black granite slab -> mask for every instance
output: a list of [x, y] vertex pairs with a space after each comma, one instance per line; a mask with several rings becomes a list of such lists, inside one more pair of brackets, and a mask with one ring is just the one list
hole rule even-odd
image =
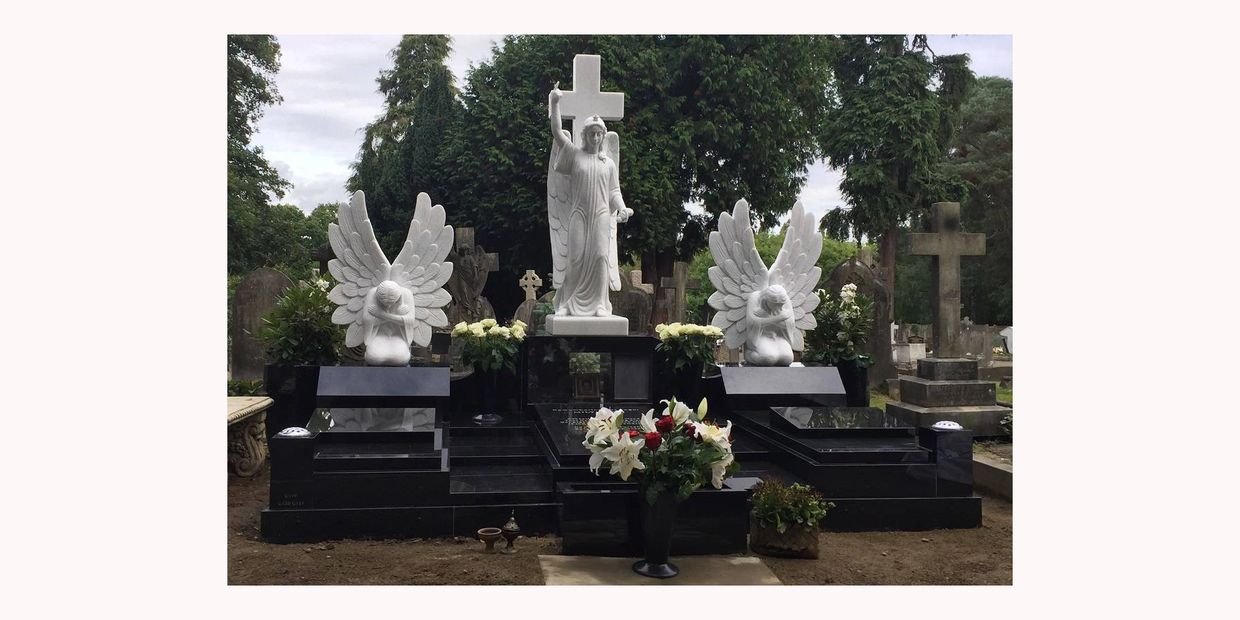
[[649, 408], [654, 403], [654, 352], [657, 339], [647, 336], [529, 336], [523, 344], [524, 379], [522, 404], [551, 403], [567, 403], [573, 401], [575, 378], [569, 371], [569, 361], [574, 353], [600, 353], [600, 380], [602, 397], [605, 401]]
[[914, 427], [875, 407], [772, 407], [769, 418], [775, 426], [790, 431], [796, 436], [811, 437], [854, 437], [877, 436], [910, 437], [914, 431]]
[[923, 358], [918, 360], [917, 367], [917, 376], [923, 379], [939, 381], [946, 380], [976, 380], [978, 376], [978, 365], [977, 360], [958, 358]]
[[726, 401], [727, 411], [754, 409], [764, 410], [769, 407], [780, 406], [816, 405], [821, 406], [847, 406], [847, 395], [837, 368], [833, 367], [777, 367], [721, 366], [720, 369]]
[[902, 401], [925, 407], [963, 406], [972, 405], [994, 405], [996, 401], [996, 388], [994, 382], [971, 380], [929, 380], [918, 377], [900, 377], [900, 397]]
[[333, 367], [322, 367], [319, 372], [316, 397], [316, 404], [321, 407], [342, 406], [400, 407], [444, 407], [450, 395], [450, 369], [445, 367], [361, 367], [337, 366]]
[[[308, 542], [344, 538], [374, 538], [378, 539], [457, 536], [473, 538], [480, 527], [500, 527], [514, 514], [525, 535], [553, 533], [556, 528], [557, 504], [537, 503], [533, 504], [500, 504], [484, 506], [435, 506], [411, 507], [263, 510], [260, 515], [260, 533], [266, 541], [277, 543]], [[516, 545], [519, 550], [522, 544], [519, 538]]]
[[963, 497], [848, 498], [830, 497], [836, 505], [821, 522], [820, 529], [827, 531], [844, 532], [890, 530], [909, 531], [923, 531], [937, 529], [963, 529], [980, 527], [982, 523], [982, 513], [981, 498], [976, 496]]
[[929, 453], [919, 446], [911, 428], [899, 427], [870, 436], [861, 431], [834, 435], [826, 434], [808, 434], [796, 429], [773, 412], [741, 411], [733, 414], [732, 419], [737, 426], [732, 433], [734, 437], [741, 439], [751, 435], [769, 444], [772, 452], [790, 452], [801, 455], [817, 463], [925, 463], [929, 461]]

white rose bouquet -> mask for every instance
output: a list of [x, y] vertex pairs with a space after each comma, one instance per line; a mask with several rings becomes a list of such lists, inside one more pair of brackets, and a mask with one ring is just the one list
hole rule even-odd
[[527, 325], [518, 319], [505, 326], [501, 326], [494, 319], [488, 318], [472, 323], [459, 322], [452, 330], [452, 337], [463, 339], [463, 346], [461, 351], [462, 361], [484, 372], [496, 371], [503, 369], [515, 372], [516, 368], [515, 363], [520, 344], [525, 338]]
[[670, 324], [660, 324], [655, 327], [655, 331], [660, 341], [656, 348], [666, 357], [676, 371], [691, 363], [706, 364], [713, 362], [715, 358], [715, 348], [719, 339], [723, 338], [723, 331], [717, 327], [675, 322]]

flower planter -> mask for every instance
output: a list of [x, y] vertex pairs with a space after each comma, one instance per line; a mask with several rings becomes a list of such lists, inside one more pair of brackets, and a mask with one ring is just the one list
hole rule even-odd
[[678, 402], [682, 402], [695, 408], [703, 396], [702, 375], [704, 364], [691, 362], [684, 365], [678, 370], [675, 369], [673, 363], [665, 359], [660, 366], [660, 371], [657, 380], [659, 395], [675, 396]]
[[847, 405], [851, 407], [868, 407], [870, 403], [870, 398], [868, 382], [869, 376], [868, 367], [858, 364], [856, 360], [842, 360], [835, 365], [838, 370], [846, 392]]
[[751, 517], [750, 523], [749, 546], [754, 553], [775, 557], [818, 559], [819, 555], [819, 533], [817, 529], [795, 524], [788, 526], [785, 532], [781, 534], [775, 527], [766, 527]]
[[266, 434], [269, 439], [284, 428], [293, 427], [304, 427], [313, 413], [320, 366], [295, 365], [279, 365], [269, 364], [264, 367], [264, 392], [275, 401], [267, 413]]

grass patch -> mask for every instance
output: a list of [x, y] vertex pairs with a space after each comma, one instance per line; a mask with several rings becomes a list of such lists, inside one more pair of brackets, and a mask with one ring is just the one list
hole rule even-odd
[[1013, 392], [1011, 387], [1004, 387], [997, 383], [996, 384], [996, 400], [1013, 404]]

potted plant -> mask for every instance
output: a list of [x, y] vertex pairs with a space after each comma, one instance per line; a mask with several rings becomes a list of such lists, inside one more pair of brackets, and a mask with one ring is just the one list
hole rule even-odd
[[835, 507], [834, 503], [825, 501], [819, 492], [806, 485], [796, 483], [789, 486], [778, 480], [766, 479], [755, 485], [749, 500], [751, 505], [749, 545], [752, 551], [764, 555], [779, 557], [819, 558], [818, 524], [830, 509]]
[[847, 395], [847, 406], [864, 407], [869, 405], [868, 368], [873, 361], [864, 351], [873, 322], [872, 301], [866, 297], [858, 294], [856, 284], [850, 283], [844, 285], [837, 295], [821, 289], [816, 292], [821, 300], [814, 312], [818, 327], [805, 333], [805, 351], [802, 359], [807, 362], [814, 362], [834, 366], [838, 369]]
[[575, 352], [569, 356], [569, 372], [574, 378], [574, 399], [580, 401], [597, 399], [600, 395], [599, 381], [601, 372], [601, 357], [599, 353]]
[[479, 393], [480, 411], [472, 418], [479, 424], [494, 425], [503, 419], [498, 412], [506, 398], [498, 393], [500, 373], [515, 374], [517, 357], [520, 346], [526, 335], [526, 324], [519, 320], [512, 321], [508, 326], [500, 326], [495, 319], [488, 318], [474, 323], [459, 322], [452, 330], [452, 337], [462, 340], [461, 357], [463, 362], [473, 366], [475, 375], [479, 377]]
[[730, 436], [732, 423], [720, 427], [706, 420], [707, 402], [703, 399], [695, 411], [673, 398], [662, 402], [666, 406], [658, 417], [653, 408], [639, 418], [638, 429], [623, 429], [624, 412], [602, 408], [586, 423], [584, 446], [592, 453], [588, 464], [596, 476], [602, 466], [609, 465], [609, 472], [626, 481], [635, 476], [638, 483], [645, 557], [633, 565], [633, 571], [648, 577], [669, 578], [679, 573], [677, 567], [668, 561], [677, 505], [708, 481], [717, 489], [722, 487], [723, 480], [735, 473], [739, 466], [733, 456]]
[[268, 413], [268, 438], [286, 427], [304, 425], [314, 409], [314, 395], [317, 389], [318, 367], [336, 365], [344, 338], [344, 329], [330, 320], [336, 305], [328, 297], [329, 284], [321, 278], [311, 282], [302, 281], [287, 289], [277, 301], [275, 308], [263, 318], [263, 325], [255, 336], [265, 345], [268, 362], [264, 370], [264, 390], [275, 402]]
[[703, 397], [701, 383], [704, 365], [714, 363], [716, 346], [723, 333], [719, 327], [675, 322], [670, 324], [659, 324], [654, 328], [659, 341], [655, 348], [660, 354], [663, 371], [659, 373], [659, 392], [672, 394], [682, 402], [697, 402]]

